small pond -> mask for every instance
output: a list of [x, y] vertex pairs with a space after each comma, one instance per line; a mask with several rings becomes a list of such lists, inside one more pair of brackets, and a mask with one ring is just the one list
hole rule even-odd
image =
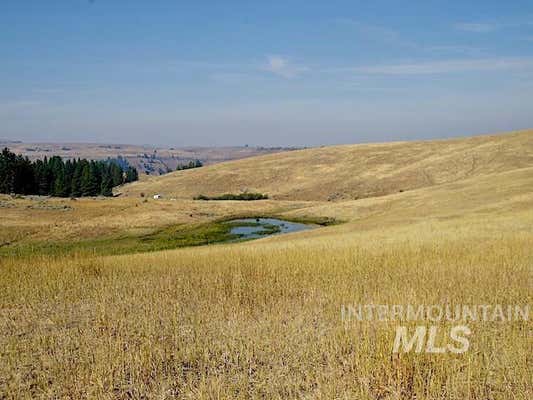
[[311, 229], [315, 227], [314, 225], [293, 222], [272, 218], [248, 218], [244, 219], [238, 219], [226, 222], [232, 226], [230, 234], [239, 236], [238, 240], [255, 239], [271, 235], [296, 232]]

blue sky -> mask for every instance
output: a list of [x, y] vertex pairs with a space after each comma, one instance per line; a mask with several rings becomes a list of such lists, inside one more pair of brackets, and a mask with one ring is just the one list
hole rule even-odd
[[533, 1], [470, 1], [204, 1], [2, 0], [0, 9], [0, 138], [29, 141], [71, 141], [129, 143], [163, 145], [312, 145], [448, 137], [533, 127]]

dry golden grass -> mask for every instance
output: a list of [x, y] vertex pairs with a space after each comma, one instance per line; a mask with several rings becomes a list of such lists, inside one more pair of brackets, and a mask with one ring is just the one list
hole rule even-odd
[[161, 193], [171, 197], [192, 199], [197, 194], [216, 195], [246, 191], [265, 193], [276, 199], [303, 200], [346, 200], [385, 195], [413, 189], [458, 181], [464, 179], [533, 166], [533, 130], [505, 134], [480, 136], [469, 138], [438, 141], [406, 142], [336, 146], [303, 150], [257, 157], [209, 166], [193, 170], [179, 171], [160, 177], [151, 177], [144, 181], [125, 186], [121, 190], [125, 195], [137, 197], [142, 191], [148, 194]]
[[1, 223], [0, 244], [20, 244], [46, 240], [51, 241], [68, 241], [104, 237], [116, 234], [127, 234], [136, 235], [147, 234], [166, 226], [180, 224], [195, 224], [207, 222], [226, 217], [246, 215], [278, 214], [293, 209], [317, 205], [317, 202], [265, 201], [244, 202], [240, 201], [210, 202], [187, 200], [172, 201], [168, 200], [155, 200], [148, 198], [104, 198], [92, 199], [84, 198], [74, 201], [67, 199], [36, 197], [29, 197], [22, 199], [15, 199], [5, 195], [0, 195], [0, 210], [2, 217]]
[[[328, 216], [345, 220], [345, 224], [247, 242], [120, 256], [44, 256], [0, 258], [0, 399], [66, 398], [79, 399], [300, 399], [529, 399], [533, 397], [533, 324], [531, 320], [508, 323], [470, 322], [470, 348], [465, 354], [392, 354], [396, 322], [362, 322], [343, 324], [340, 311], [343, 304], [493, 304], [531, 306], [533, 290], [533, 165], [524, 157], [493, 170], [487, 165], [479, 175], [465, 174], [465, 179], [376, 198], [334, 202], [194, 202], [185, 200], [141, 203], [139, 197], [65, 202], [74, 207], [71, 228], [67, 211], [26, 208], [32, 200], [9, 200], [14, 206], [0, 210], [9, 237], [18, 233], [30, 242], [45, 237], [49, 225], [59, 224], [55, 237], [65, 239], [60, 229], [84, 235], [101, 225], [103, 232], [151, 229], [150, 224], [199, 222], [242, 213], [284, 213], [289, 216]], [[505, 137], [527, 144], [520, 154], [532, 154], [528, 136], [522, 133]], [[438, 323], [440, 329], [449, 329], [448, 323]], [[485, 156], [500, 159], [488, 150]]]
[[[467, 230], [462, 221], [422, 223], [414, 226], [349, 235], [342, 233], [302, 240], [266, 240], [253, 243], [178, 250], [132, 256], [80, 259], [2, 260], [0, 345], [2, 361], [0, 368], [0, 392], [7, 398], [280, 398], [419, 398], [528, 399], [533, 393], [531, 378], [531, 324], [469, 323], [472, 330], [471, 349], [463, 355], [391, 354], [394, 323], [361, 323], [345, 328], [340, 318], [341, 304], [528, 304], [531, 300], [533, 234], [526, 231], [499, 230], [500, 221], [477, 221], [479, 226]], [[519, 216], [532, 227], [532, 211]], [[480, 233], [494, 237], [480, 241]]]

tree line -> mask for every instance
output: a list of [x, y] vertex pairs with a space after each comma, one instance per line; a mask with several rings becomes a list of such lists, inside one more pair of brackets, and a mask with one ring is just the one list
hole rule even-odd
[[190, 162], [186, 164], [178, 164], [176, 170], [177, 171], [189, 169], [202, 167], [203, 165], [203, 164], [200, 160], [196, 159], [196, 160]]
[[26, 157], [15, 154], [5, 147], [0, 155], [0, 193], [13, 193], [27, 195], [49, 195], [61, 197], [104, 196], [112, 196], [112, 188], [119, 185], [138, 180], [137, 170], [130, 166], [124, 168], [112, 160], [100, 161], [82, 159], [64, 160], [58, 156], [31, 161]]

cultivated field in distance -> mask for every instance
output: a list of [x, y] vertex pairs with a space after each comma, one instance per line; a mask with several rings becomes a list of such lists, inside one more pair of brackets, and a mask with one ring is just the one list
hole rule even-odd
[[[0, 195], [0, 399], [92, 398], [153, 399], [527, 399], [533, 398], [533, 324], [530, 318], [480, 318], [459, 322], [446, 320], [401, 322], [390, 318], [355, 318], [355, 305], [491, 305], [527, 309], [533, 301], [533, 130], [455, 139], [325, 147], [272, 154], [165, 174], [115, 188], [116, 198], [63, 199], [34, 196]], [[314, 229], [241, 242], [224, 241], [227, 220], [246, 217], [273, 217], [312, 224]], [[437, 327], [433, 343], [419, 351], [394, 351], [399, 324], [410, 330]], [[197, 195], [216, 196], [225, 194], [262, 193], [269, 199], [253, 201], [193, 200]], [[459, 343], [450, 334], [457, 325], [468, 327], [467, 348], [454, 352], [445, 345]]]

